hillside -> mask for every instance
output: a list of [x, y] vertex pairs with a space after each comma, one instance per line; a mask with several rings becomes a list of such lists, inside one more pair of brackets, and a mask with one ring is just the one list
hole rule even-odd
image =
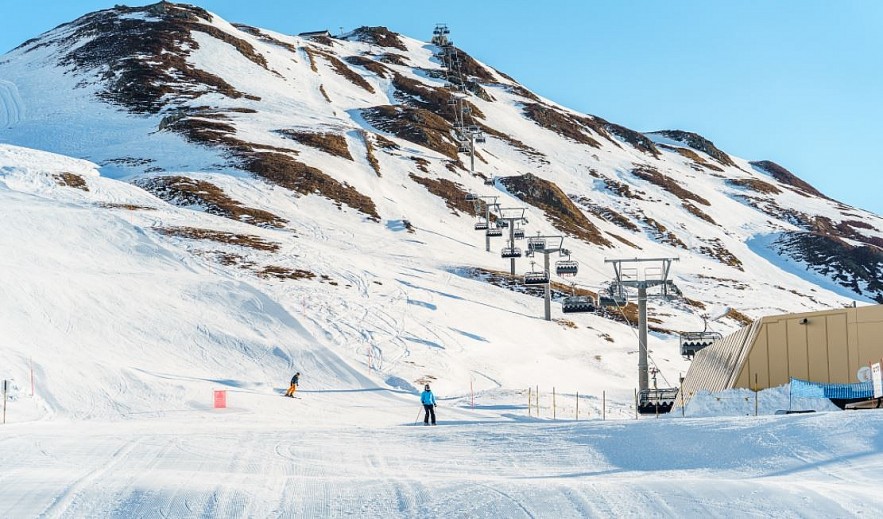
[[[679, 257], [672, 274], [684, 298], [651, 304], [651, 355], [671, 384], [687, 365], [678, 355], [675, 332], [701, 328], [701, 315], [728, 314], [712, 325], [724, 334], [761, 315], [883, 300], [881, 251], [883, 219], [828, 198], [779, 165], [730, 156], [704, 137], [684, 131], [640, 133], [595, 116], [577, 113], [532, 93], [511, 78], [457, 50], [462, 91], [445, 71], [435, 46], [377, 27], [364, 27], [340, 38], [291, 36], [231, 23], [197, 7], [162, 3], [143, 7], [120, 7], [92, 13], [40, 35], [0, 58], [1, 142], [92, 161], [81, 176], [88, 191], [51, 180], [70, 171], [58, 161], [8, 145], [2, 168], [10, 206], [40, 200], [26, 235], [7, 225], [2, 240], [22, 249], [23, 295], [5, 306], [19, 309], [41, 291], [47, 274], [88, 279], [100, 272], [142, 273], [143, 287], [87, 283], [57, 299], [65, 331], [78, 322], [107, 322], [109, 314], [130, 325], [58, 338], [37, 330], [37, 314], [15, 321], [19, 338], [12, 347], [23, 360], [32, 345], [51, 342], [72, 358], [98, 345], [120, 344], [119, 352], [161, 344], [197, 345], [184, 356], [198, 363], [206, 379], [234, 379], [214, 358], [232, 348], [251, 378], [263, 383], [303, 361], [303, 342], [334, 355], [379, 386], [412, 389], [426, 380], [437, 380], [446, 393], [559, 384], [596, 392], [608, 387], [626, 402], [634, 383], [634, 334], [621, 313], [563, 316], [555, 304], [553, 324], [542, 321], [542, 301], [493, 272], [506, 270], [497, 238], [487, 254], [465, 193], [498, 196], [501, 207], [528, 207], [527, 233], [561, 234], [581, 268], [574, 281], [581, 290], [602, 291], [613, 274], [603, 259], [622, 257]], [[487, 141], [476, 146], [474, 176], [455, 136], [460, 122], [480, 128]], [[144, 365], [120, 359], [108, 376], [144, 383]], [[78, 243], [86, 257], [38, 268], [43, 257], [64, 257]], [[89, 416], [75, 398], [46, 407]], [[357, 383], [349, 374], [331, 373], [326, 384]], [[464, 122], [451, 107], [450, 100], [471, 108]], [[114, 416], [112, 397], [106, 395], [102, 415]], [[51, 249], [58, 234], [70, 241], [63, 249]], [[117, 302], [119, 293], [130, 294], [138, 303]], [[252, 317], [241, 309], [273, 307]], [[558, 301], [571, 280], [559, 279]], [[521, 258], [518, 272], [531, 269]]]

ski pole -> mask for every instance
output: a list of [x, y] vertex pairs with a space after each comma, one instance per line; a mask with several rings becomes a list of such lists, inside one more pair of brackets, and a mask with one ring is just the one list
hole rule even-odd
[[420, 415], [423, 410], [421, 406], [421, 409], [419, 410], [416, 418], [414, 423], [415, 427], [416, 425], [419, 420]]

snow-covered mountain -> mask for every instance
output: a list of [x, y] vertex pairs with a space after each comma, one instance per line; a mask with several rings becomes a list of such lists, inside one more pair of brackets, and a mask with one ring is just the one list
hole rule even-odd
[[[56, 379], [45, 409], [82, 416], [114, 416], [145, 407], [156, 398], [187, 403], [206, 381], [268, 381], [295, 366], [311, 373], [319, 387], [379, 385], [410, 390], [424, 381], [438, 380], [441, 391], [451, 395], [555, 384], [598, 392], [609, 388], [626, 402], [634, 385], [636, 340], [626, 314], [583, 314], [542, 321], [542, 301], [505, 276], [499, 237], [485, 253], [483, 235], [474, 231], [475, 213], [466, 193], [498, 197], [501, 207], [528, 207], [527, 233], [561, 234], [580, 267], [577, 289], [599, 292], [614, 274], [604, 258], [679, 257], [672, 274], [684, 298], [651, 304], [651, 356], [671, 381], [688, 366], [679, 356], [675, 332], [702, 329], [702, 315], [726, 314], [711, 326], [725, 334], [761, 315], [883, 300], [883, 218], [830, 199], [776, 163], [733, 157], [702, 136], [679, 130], [640, 133], [595, 116], [578, 113], [532, 93], [510, 77], [457, 51], [462, 89], [445, 71], [436, 46], [377, 27], [364, 27], [339, 38], [291, 36], [228, 22], [199, 8], [162, 2], [144, 7], [120, 7], [91, 13], [30, 40], [0, 58], [0, 192], [6, 224], [0, 234], [7, 257], [0, 284], [10, 290], [0, 301], [0, 324], [13, 335], [14, 377], [21, 381], [29, 355], [44, 369], [62, 364], [75, 371]], [[487, 141], [476, 145], [474, 176], [456, 138], [459, 123], [479, 128]], [[102, 390], [107, 387], [140, 388], [144, 398], [121, 405]], [[73, 360], [93, 354], [103, 374], [92, 382]], [[198, 373], [181, 380], [182, 365], [198, 365]], [[568, 291], [568, 280], [559, 279], [556, 299]], [[466, 122], [454, 116], [461, 105], [470, 108]], [[155, 385], [158, 376], [177, 380], [173, 385]], [[76, 377], [77, 391], [63, 391]], [[531, 269], [523, 258], [518, 271]]]

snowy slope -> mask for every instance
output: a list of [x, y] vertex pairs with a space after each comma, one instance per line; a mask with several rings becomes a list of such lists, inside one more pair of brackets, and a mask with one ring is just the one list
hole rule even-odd
[[[145, 288], [168, 276], [156, 264], [169, 248], [197, 281], [209, 271], [224, 288], [208, 299], [235, 315], [243, 303], [237, 290], [256, 291], [280, 307], [270, 314], [284, 323], [293, 314], [312, 336], [380, 384], [409, 388], [440, 378], [451, 393], [554, 383], [595, 392], [608, 388], [627, 400], [634, 382], [635, 331], [603, 315], [581, 314], [563, 319], [555, 304], [557, 324], [541, 321], [542, 301], [473, 278], [473, 269], [504, 270], [507, 265], [495, 255], [502, 242], [496, 239], [489, 254], [462, 206], [452, 211], [466, 190], [499, 197], [502, 207], [528, 206], [528, 233], [560, 234], [561, 203], [539, 207], [518, 199], [508, 178], [528, 172], [560, 189], [599, 238], [577, 239], [569, 227], [565, 244], [582, 266], [576, 285], [599, 292], [613, 275], [604, 258], [678, 256], [672, 274], [686, 299], [651, 304], [652, 356], [669, 384], [688, 366], [678, 355], [675, 332], [702, 327], [701, 315], [713, 316], [731, 308], [749, 317], [837, 306], [874, 297], [877, 288], [842, 271], [812, 272], [812, 258], [781, 256], [780, 240], [825, 229], [842, 247], [871, 248], [883, 237], [881, 218], [822, 197], [788, 173], [728, 156], [703, 138], [684, 132], [637, 133], [592, 116], [581, 115], [537, 97], [507, 77], [463, 55], [481, 90], [467, 96], [489, 138], [477, 151], [477, 171], [499, 178], [492, 187], [468, 173], [469, 157], [449, 155], [449, 119], [428, 123], [434, 104], [449, 98], [434, 47], [378, 28], [362, 28], [344, 39], [310, 40], [232, 24], [197, 8], [157, 4], [143, 8], [119, 8], [93, 13], [41, 35], [2, 57], [4, 141], [90, 159], [101, 173], [88, 193], [58, 187], [45, 178], [35, 186], [24, 160], [7, 151], [7, 182], [15, 197], [39, 193], [44, 203], [78, 204], [84, 216], [62, 234], [116, 254], [144, 253], [108, 263], [145, 266]], [[277, 246], [273, 251], [182, 237], [180, 227], [256, 236]], [[189, 302], [197, 288], [184, 284], [150, 296], [160, 321], [169, 298]], [[241, 352], [247, 357], [290, 359], [291, 352], [274, 353], [286, 334], [260, 337], [261, 350]], [[249, 345], [255, 332], [235, 327], [207, 340]], [[420, 116], [406, 121], [425, 141], [376, 110], [386, 105]], [[458, 188], [445, 200], [420, 183], [446, 181]], [[742, 325], [737, 312], [711, 325], [724, 334]], [[215, 327], [201, 322], [182, 342], [206, 340]], [[120, 314], [136, 314], [143, 305], [112, 303]], [[107, 209], [107, 201], [152, 209]], [[36, 257], [46, 245], [34, 240], [29, 246]], [[302, 139], [316, 133], [338, 137], [311, 141]], [[50, 226], [41, 232], [50, 242], [58, 231]], [[68, 276], [68, 264], [54, 264], [60, 275]], [[23, 237], [12, 233], [3, 239], [23, 244]], [[46, 171], [64, 171], [52, 158]], [[152, 197], [138, 187], [157, 194], [176, 208]], [[401, 220], [412, 222], [415, 232], [405, 231]], [[90, 342], [107, 331], [90, 330]], [[94, 241], [115, 236], [106, 247]], [[519, 259], [519, 273], [531, 267]]]
[[[568, 228], [565, 244], [580, 263], [577, 286], [599, 292], [613, 274], [604, 258], [677, 256], [672, 273], [685, 298], [652, 302], [650, 351], [662, 385], [673, 385], [689, 364], [678, 355], [677, 335], [730, 308], [751, 317], [879, 300], [881, 218], [823, 197], [778, 166], [731, 157], [696, 135], [679, 132], [637, 133], [535, 96], [483, 64], [468, 62], [480, 88], [468, 96], [487, 135], [470, 176], [468, 155], [452, 153], [451, 117], [435, 105], [447, 99], [435, 46], [375, 28], [355, 31], [345, 39], [312, 40], [231, 24], [201, 9], [158, 4], [144, 8], [114, 8], [59, 26], [0, 58], [0, 265], [0, 377], [11, 381], [7, 425], [0, 433], [0, 512], [5, 516], [343, 516], [731, 516], [734, 509], [759, 515], [845, 516], [880, 508], [872, 482], [881, 475], [880, 445], [873, 436], [847, 443], [854, 431], [877, 428], [877, 415], [808, 417], [632, 422], [637, 342], [634, 328], [611, 314], [563, 314], [555, 302], [552, 323], [542, 320], [542, 299], [488, 283], [475, 269], [505, 271], [496, 238], [488, 254], [461, 199], [466, 190], [499, 197], [502, 207], [528, 206], [528, 233], [559, 234], [566, 203], [518, 199], [523, 173], [556, 185], [590, 226]], [[442, 432], [428, 440], [409, 427], [417, 410], [415, 392], [429, 382], [441, 399]], [[294, 369], [303, 372], [302, 400], [278, 399]], [[526, 418], [527, 387], [540, 388], [542, 419]], [[868, 252], [867, 277], [848, 269], [850, 254]], [[231, 409], [209, 409], [213, 389], [228, 389]], [[580, 415], [591, 423], [550, 424], [553, 387], [558, 418]], [[710, 324], [724, 334], [741, 326], [738, 312]], [[737, 445], [724, 457], [695, 445]], [[454, 186], [443, 199], [425, 186]], [[611, 423], [600, 423], [602, 393]], [[436, 473], [424, 471], [428, 457], [436, 461]]]

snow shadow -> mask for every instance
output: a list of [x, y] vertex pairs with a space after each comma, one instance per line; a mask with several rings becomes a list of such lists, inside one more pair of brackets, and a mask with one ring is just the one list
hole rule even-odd
[[485, 338], [476, 334], [471, 333], [451, 327], [448, 328], [453, 331], [458, 333], [466, 337], [476, 341], [488, 343], [489, 341]]
[[444, 346], [438, 343], [424, 339], [419, 338], [415, 337], [408, 337], [406, 336], [402, 339], [419, 344], [422, 344], [427, 346], [444, 350], [445, 348]]
[[400, 283], [410, 288], [427, 291], [427, 292], [431, 293], [445, 297], [457, 300], [465, 300], [464, 298], [453, 294], [443, 292], [436, 290], [423, 287], [409, 282], [401, 279], [395, 279]]
[[437, 306], [431, 303], [423, 301], [408, 298], [407, 303], [409, 304], [426, 308], [433, 311], [437, 310]]

